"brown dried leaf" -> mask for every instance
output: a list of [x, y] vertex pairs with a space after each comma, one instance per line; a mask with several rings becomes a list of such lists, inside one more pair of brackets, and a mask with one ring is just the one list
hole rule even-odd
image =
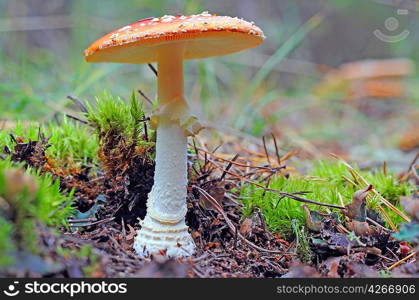
[[282, 277], [285, 278], [316, 278], [321, 277], [320, 273], [314, 268], [306, 264], [304, 264], [300, 262], [295, 262], [290, 268], [288, 273], [287, 273]]
[[[225, 182], [221, 181], [215, 181], [210, 183], [204, 187], [203, 188], [208, 194], [216, 200], [218, 204], [221, 204], [224, 199], [226, 190], [225, 187]], [[210, 209], [214, 210], [213, 206], [206, 195], [202, 193], [200, 193], [199, 199], [199, 203], [202, 208], [206, 209]]]
[[354, 220], [352, 221], [347, 223], [347, 226], [349, 230], [353, 231], [356, 235], [360, 236], [369, 235], [373, 232], [367, 222], [362, 222]]
[[241, 235], [245, 237], [251, 232], [252, 228], [253, 222], [251, 218], [246, 218], [242, 223], [239, 231]]
[[373, 185], [369, 185], [364, 189], [358, 191], [354, 193], [353, 199], [352, 203], [349, 204], [345, 206], [345, 208], [342, 212], [351, 219], [354, 219], [358, 221], [365, 222], [366, 216], [366, 198], [368, 194], [369, 191], [373, 189]]
[[302, 205], [303, 210], [305, 215], [306, 220], [306, 224], [309, 229], [316, 232], [320, 232], [322, 224], [321, 220], [317, 220], [319, 219], [318, 213], [309, 210], [307, 206], [308, 205]]
[[400, 202], [402, 205], [406, 213], [414, 219], [418, 220], [419, 222], [419, 199], [415, 199], [412, 197], [401, 197]]

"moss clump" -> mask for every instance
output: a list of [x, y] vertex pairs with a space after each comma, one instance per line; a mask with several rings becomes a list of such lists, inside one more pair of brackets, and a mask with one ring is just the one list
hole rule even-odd
[[57, 227], [66, 225], [68, 217], [73, 214], [74, 210], [72, 206], [72, 192], [68, 195], [64, 195], [60, 193], [60, 188], [59, 181], [53, 179], [51, 175], [40, 175], [39, 171], [28, 169], [25, 171], [21, 168], [14, 166], [9, 160], [0, 161], [0, 263], [6, 264], [11, 262], [9, 255], [11, 250], [25, 250], [33, 253], [37, 253], [38, 249], [37, 245], [38, 241], [37, 224], [39, 222], [50, 226]]
[[[354, 192], [365, 187], [365, 186], [353, 179], [353, 184], [346, 180], [342, 175], [348, 178], [352, 177], [343, 163], [332, 161], [318, 161], [306, 176], [291, 176], [288, 178], [281, 176], [274, 177], [269, 184], [269, 188], [290, 193], [303, 191], [310, 192], [304, 197], [320, 202], [338, 205], [342, 205], [341, 200], [346, 204], [351, 203]], [[285, 198], [281, 198], [278, 194], [265, 191], [261, 188], [250, 185], [245, 185], [241, 191], [241, 196], [244, 207], [244, 215], [250, 215], [254, 207], [259, 207], [265, 216], [268, 227], [274, 232], [280, 232], [286, 234], [292, 234], [292, 229], [291, 223], [294, 219], [299, 225], [304, 224], [305, 220], [304, 214], [300, 202]], [[399, 183], [394, 175], [389, 172], [377, 171], [373, 172], [369, 171], [361, 171], [356, 169], [369, 183], [373, 184], [374, 188], [390, 201], [398, 208], [402, 208], [399, 203], [399, 197], [410, 194], [410, 187], [405, 183]], [[385, 210], [392, 220], [396, 225], [404, 221], [399, 216], [385, 208]], [[372, 209], [381, 201], [376, 197], [369, 197], [367, 206]], [[319, 211], [328, 212], [327, 208], [309, 205], [309, 209]]]
[[399, 201], [401, 196], [406, 196], [411, 193], [411, 189], [407, 183], [399, 183], [396, 177], [393, 173], [387, 174], [381, 171], [376, 171], [374, 172], [365, 172], [365, 179], [373, 185], [380, 193], [383, 197], [394, 205], [399, 205]]
[[[147, 119], [140, 103], [133, 94], [128, 104], [120, 98], [115, 98], [107, 94], [97, 98], [96, 106], [87, 105], [87, 119], [95, 129], [99, 139], [99, 148], [98, 155], [106, 180], [108, 198], [121, 207], [116, 215], [118, 221], [122, 216], [126, 223], [133, 224], [137, 223], [137, 218], [145, 216], [147, 195], [150, 191], [153, 184], [155, 148], [155, 132], [147, 127]], [[108, 202], [109, 206], [116, 204]]]
[[121, 143], [128, 145], [134, 144], [136, 150], [142, 153], [145, 159], [154, 160], [155, 131], [141, 125], [146, 123], [146, 118], [142, 106], [133, 93], [129, 103], [124, 102], [121, 98], [115, 98], [105, 92], [102, 97], [96, 97], [96, 107], [87, 104], [87, 118], [96, 130], [101, 145], [111, 147], [116, 147]]
[[11, 130], [0, 130], [0, 145], [1, 149], [5, 148], [13, 152], [17, 144], [13, 140], [10, 135], [11, 133], [20, 143], [26, 143], [32, 141], [39, 141], [41, 134], [47, 138], [48, 146], [45, 150], [45, 155], [62, 167], [73, 167], [79, 165], [97, 165], [97, 159], [98, 143], [96, 134], [88, 126], [75, 122], [71, 121], [64, 117], [60, 123], [51, 123], [44, 125], [30, 124], [26, 126], [19, 122], [17, 123], [16, 127]]

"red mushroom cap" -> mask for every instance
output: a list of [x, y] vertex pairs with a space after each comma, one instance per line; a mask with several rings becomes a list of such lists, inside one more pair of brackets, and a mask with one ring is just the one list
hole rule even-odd
[[160, 18], [153, 18], [145, 19], [111, 32], [94, 42], [84, 53], [86, 61], [91, 62], [143, 63], [156, 62], [159, 47], [172, 43], [185, 43], [184, 59], [193, 59], [224, 55], [255, 47], [264, 41], [265, 37], [261, 29], [253, 24], [244, 20], [227, 16], [216, 16], [205, 12], [199, 15], [185, 16], [164, 16]]

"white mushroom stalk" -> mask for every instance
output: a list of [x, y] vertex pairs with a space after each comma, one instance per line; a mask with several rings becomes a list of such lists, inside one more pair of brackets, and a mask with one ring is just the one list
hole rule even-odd
[[187, 187], [187, 138], [185, 129], [182, 125], [182, 115], [187, 114], [187, 106], [183, 97], [183, 43], [162, 47], [158, 55], [158, 101], [161, 109], [158, 118], [156, 149], [156, 163], [154, 179], [154, 185], [149, 195], [147, 203], [147, 213], [145, 218], [141, 223], [141, 228], [138, 233], [134, 244], [134, 248], [139, 256], [146, 257], [155, 252], [164, 251], [168, 257], [184, 257], [193, 254], [195, 246], [185, 223]]

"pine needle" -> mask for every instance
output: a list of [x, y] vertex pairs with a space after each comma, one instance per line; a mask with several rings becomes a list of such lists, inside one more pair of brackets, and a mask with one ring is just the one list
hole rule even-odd
[[[330, 153], [330, 156], [339, 161], [346, 166], [348, 170], [354, 178], [355, 181], [363, 184], [366, 186], [370, 185], [364, 177], [358, 172], [348, 163], [343, 159], [337, 155]], [[410, 218], [403, 213], [381, 195], [378, 191], [373, 188], [371, 191], [380, 201], [392, 211], [398, 215], [402, 218], [407, 222], [410, 222]], [[394, 224], [386, 213], [382, 214], [385, 216], [389, 224], [392, 225], [393, 230], [395, 229], [395, 225]], [[385, 211], [381, 208], [383, 207], [378, 206], [381, 211]]]

